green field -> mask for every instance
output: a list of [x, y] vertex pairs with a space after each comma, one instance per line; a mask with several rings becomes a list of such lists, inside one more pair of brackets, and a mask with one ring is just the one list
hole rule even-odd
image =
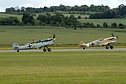
[[109, 26], [110, 25], [112, 24], [110, 23], [117, 23], [117, 24], [121, 23], [126, 25], [126, 19], [79, 19], [80, 22], [85, 23], [89, 22], [94, 24], [95, 25], [100, 24], [102, 26], [104, 22], [107, 22]]
[[53, 52], [49, 53], [39, 52], [30, 52], [10, 53], [0, 53], [0, 84], [126, 84], [126, 80], [125, 82], [126, 76], [126, 60], [125, 62], [126, 56], [126, 52], [124, 51], [85, 51], [83, 52]]
[[114, 33], [114, 35], [119, 37], [118, 41], [117, 42], [118, 44], [122, 44], [125, 45], [126, 41], [125, 37], [126, 35], [126, 29], [122, 29], [108, 28], [109, 29], [105, 28], [86, 28], [82, 29], [78, 28], [77, 30], [64, 28], [59, 27], [43, 26], [0, 26], [0, 43], [1, 47], [4, 46], [10, 46], [10, 48], [12, 44], [16, 42], [17, 43], [20, 45], [23, 44], [31, 42], [33, 40], [39, 40], [46, 39], [54, 34], [56, 34], [56, 39], [55, 44], [60, 45], [75, 45], [73, 44], [77, 45], [80, 41], [89, 42], [100, 38], [109, 37], [111, 36], [111, 33]]
[[0, 18], [4, 18], [11, 17], [17, 17], [20, 21], [22, 17], [22, 15], [10, 14], [4, 14], [0, 13]]

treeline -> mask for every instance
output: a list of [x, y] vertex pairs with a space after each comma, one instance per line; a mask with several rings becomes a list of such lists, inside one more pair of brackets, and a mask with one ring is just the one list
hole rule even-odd
[[70, 13], [74, 14], [72, 13], [80, 13], [85, 14], [87, 12], [103, 12], [111, 9], [110, 8], [110, 7], [102, 5], [96, 6], [92, 4], [91, 6], [84, 5], [78, 6], [77, 5], [73, 6], [66, 6], [61, 4], [60, 6], [56, 6], [46, 7], [46, 6], [42, 8], [38, 8], [28, 7], [27, 8], [23, 7], [20, 8], [16, 7], [6, 8], [6, 11], [4, 12], [9, 13], [20, 13], [25, 12], [36, 13], [51, 12], [55, 12], [59, 11], [68, 13], [72, 14]]
[[93, 14], [90, 14], [90, 17], [88, 18], [93, 19], [106, 19], [119, 18], [125, 18], [126, 16], [126, 6], [123, 4], [121, 4], [121, 6], [120, 4], [118, 8], [116, 8], [102, 12], [97, 13]]
[[79, 28], [83, 29], [84, 28], [126, 28], [126, 25], [121, 23], [117, 23], [113, 22], [114, 23], [108, 24], [107, 22], [103, 22], [103, 24], [96, 24], [88, 22], [84, 23], [82, 23], [82, 24], [74, 28], [74, 29]]
[[[14, 14], [21, 14], [22, 16], [21, 20], [16, 17], [12, 17], [0, 18], [0, 25], [28, 25], [39, 26], [43, 25], [50, 26], [56, 26], [70, 28], [75, 28], [73, 29], [80, 28], [111, 28], [126, 28], [126, 25], [121, 23], [117, 24], [117, 23], [106, 24], [108, 23], [104, 22], [103, 25], [97, 24], [93, 25], [95, 24], [89, 22], [83, 23], [79, 22], [78, 19], [81, 19], [81, 14], [88, 14], [90, 19], [104, 19], [121, 18], [125, 18], [126, 16], [126, 6], [123, 4], [122, 4], [117, 7], [118, 8], [111, 9], [107, 6], [102, 5], [98, 6], [93, 5], [89, 6], [85, 5], [77, 6], [78, 5], [72, 6], [64, 6], [66, 5], [55, 6], [39, 8], [34, 8], [30, 7], [26, 8], [25, 7], [17, 8], [19, 7], [13, 8], [15, 7], [7, 8], [5, 13]], [[70, 14], [70, 16], [65, 16], [64, 13]], [[75, 18], [74, 14], [80, 14], [77, 18], [77, 15]], [[37, 15], [38, 14], [40, 15]]]
[[23, 14], [24, 12], [35, 13], [46, 13], [44, 12], [49, 13], [49, 12], [53, 13], [57, 12], [69, 14], [88, 14], [90, 19], [104, 19], [119, 18], [125, 18], [126, 16], [126, 6], [123, 4], [120, 5], [116, 8], [110, 9], [110, 7], [108, 6], [101, 5], [97, 6], [93, 5], [89, 6], [85, 5], [77, 6], [78, 5], [72, 6], [66, 6], [61, 4], [60, 6], [56, 6], [46, 7], [46, 6], [42, 8], [38, 8], [26, 7], [28, 8], [22, 7], [20, 8], [16, 7], [6, 8], [5, 14], [6, 13], [12, 14], [10, 13], [17, 14]]
[[52, 15], [48, 13], [39, 14], [38, 16], [35, 16], [31, 13], [25, 12], [22, 17], [20, 21], [17, 17], [12, 17], [0, 18], [0, 25], [8, 25], [10, 26], [15, 25], [22, 26], [20, 25], [29, 26], [54, 26], [63, 27], [76, 29], [79, 28], [81, 29], [86, 28], [126, 28], [126, 25], [121, 23], [118, 23], [118, 24], [114, 22], [114, 23], [109, 24], [106, 22], [105, 21], [102, 25], [100, 24], [96, 24], [88, 22], [84, 22], [84, 23], [79, 22], [77, 18], [73, 15], [68, 16], [64, 16], [64, 15], [60, 13], [55, 13], [57, 14]]
[[0, 25], [28, 25], [39, 26], [44, 25], [49, 26], [47, 25], [54, 26], [69, 27], [76, 26], [74, 25], [79, 25], [81, 24], [74, 15], [70, 15], [68, 18], [68, 16], [64, 16], [64, 15], [60, 13], [56, 13], [53, 15], [52, 15], [48, 13], [39, 14], [38, 16], [34, 16], [32, 13], [26, 12], [25, 13], [24, 12], [21, 20], [20, 20], [16, 17], [12, 17], [0, 18]]

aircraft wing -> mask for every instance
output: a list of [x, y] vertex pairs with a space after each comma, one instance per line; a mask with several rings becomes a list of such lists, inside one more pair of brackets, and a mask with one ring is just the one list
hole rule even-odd
[[100, 45], [100, 42], [105, 39], [101, 38], [90, 42], [89, 41], [89, 45], [92, 46]]
[[115, 41], [107, 40], [103, 40], [105, 41], [101, 41], [100, 44], [102, 46], [104, 46], [110, 44], [115, 43]]

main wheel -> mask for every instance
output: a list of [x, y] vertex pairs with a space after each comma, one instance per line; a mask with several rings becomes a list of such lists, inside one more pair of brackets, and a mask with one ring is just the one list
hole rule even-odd
[[113, 46], [110, 46], [110, 49], [113, 49]]
[[109, 47], [110, 46], [106, 45], [106, 49], [109, 49]]
[[83, 50], [85, 50], [85, 47], [83, 47]]
[[44, 47], [43, 52], [46, 52], [46, 48], [45, 49]]
[[48, 48], [48, 52], [51, 52], [51, 48]]
[[19, 52], [19, 50], [16, 51]]

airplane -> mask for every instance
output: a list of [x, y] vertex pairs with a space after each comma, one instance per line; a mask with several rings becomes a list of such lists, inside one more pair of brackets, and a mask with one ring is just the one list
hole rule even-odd
[[36, 48], [41, 49], [43, 46], [43, 50], [45, 53], [48, 49], [48, 52], [51, 52], [51, 48], [48, 48], [48, 46], [54, 43], [55, 39], [55, 35], [54, 33], [53, 37], [49, 37], [48, 39], [44, 40], [40, 40], [34, 41], [33, 39], [33, 42], [28, 43], [24, 45], [20, 46], [16, 43], [13, 44], [12, 47], [13, 50], [17, 50], [18, 53], [20, 51], [18, 50], [23, 50], [34, 49], [38, 49]]
[[113, 49], [113, 48], [112, 44], [116, 42], [118, 38], [118, 36], [114, 36], [113, 32], [112, 34], [111, 32], [112, 36], [112, 37], [105, 38], [101, 38], [90, 42], [88, 43], [81, 42], [79, 45], [81, 47], [83, 48], [81, 49], [85, 49], [86, 47], [95, 46], [106, 46], [106, 49], [110, 49], [108, 48], [112, 49]]

